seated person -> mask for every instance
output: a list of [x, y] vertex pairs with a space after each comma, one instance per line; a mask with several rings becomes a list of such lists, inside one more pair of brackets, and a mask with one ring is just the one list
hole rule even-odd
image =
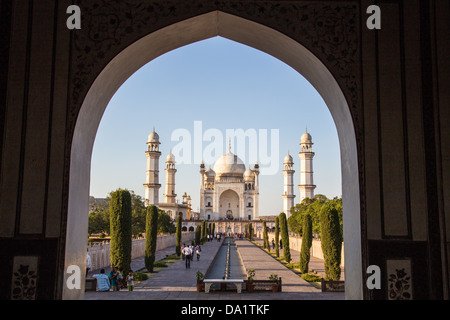
[[97, 279], [97, 291], [109, 291], [110, 287], [110, 282], [108, 277], [105, 273], [105, 269], [101, 269], [100, 274], [94, 274], [93, 277]]

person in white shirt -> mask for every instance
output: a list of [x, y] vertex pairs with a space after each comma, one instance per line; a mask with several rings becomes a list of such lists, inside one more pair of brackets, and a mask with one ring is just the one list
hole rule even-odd
[[195, 249], [196, 249], [197, 261], [199, 261], [200, 257], [201, 248], [198, 244]]
[[86, 269], [86, 278], [87, 276], [89, 271], [92, 267], [91, 257], [90, 256], [89, 252], [87, 252], [87, 256]]
[[108, 277], [105, 273], [105, 269], [101, 269], [100, 274], [94, 274], [93, 277], [97, 279], [97, 291], [109, 291], [110, 287], [110, 282]]
[[183, 250], [182, 252], [185, 257], [186, 265], [186, 269], [189, 268], [190, 268], [190, 264], [192, 251], [190, 247], [186, 246]]
[[134, 285], [134, 276], [132, 271], [130, 269], [128, 276], [126, 278], [127, 285], [128, 289], [128, 291], [133, 291]]

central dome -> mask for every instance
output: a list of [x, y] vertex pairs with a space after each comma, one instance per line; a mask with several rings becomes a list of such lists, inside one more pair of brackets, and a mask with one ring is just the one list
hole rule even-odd
[[245, 171], [245, 165], [241, 159], [236, 155], [230, 152], [226, 153], [222, 157], [218, 159], [214, 165], [214, 171], [219, 175], [223, 175], [242, 176]]

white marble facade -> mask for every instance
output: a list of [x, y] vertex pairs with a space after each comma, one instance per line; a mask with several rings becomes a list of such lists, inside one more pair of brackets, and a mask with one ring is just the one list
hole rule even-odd
[[259, 166], [257, 162], [252, 169], [246, 169], [245, 165], [241, 159], [236, 155], [232, 153], [230, 147], [229, 151], [216, 161], [213, 168], [205, 169], [204, 162], [200, 166], [201, 181], [200, 192], [200, 219], [211, 220], [252, 220], [259, 218]]

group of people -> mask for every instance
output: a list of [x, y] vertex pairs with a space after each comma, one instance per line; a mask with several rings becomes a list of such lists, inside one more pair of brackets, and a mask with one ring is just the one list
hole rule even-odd
[[111, 288], [113, 292], [114, 291], [118, 291], [123, 288], [127, 287], [129, 291], [133, 291], [134, 287], [134, 275], [131, 269], [125, 279], [116, 266], [112, 266], [110, 271], [108, 275], [105, 274], [105, 270], [101, 268], [100, 274], [94, 274], [93, 277], [97, 279], [97, 291], [110, 291]]
[[185, 260], [186, 268], [186, 269], [190, 268], [190, 262], [193, 261], [195, 252], [197, 259], [198, 262], [200, 259], [201, 247], [198, 245], [194, 247], [193, 245], [187, 246], [184, 243], [182, 247], [181, 246], [182, 259]]

